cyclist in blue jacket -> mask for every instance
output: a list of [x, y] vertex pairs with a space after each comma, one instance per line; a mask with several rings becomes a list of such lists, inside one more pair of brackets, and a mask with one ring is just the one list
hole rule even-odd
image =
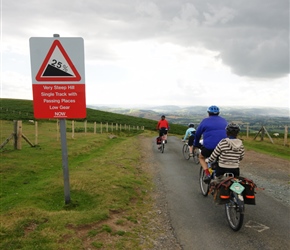
[[[206, 175], [204, 181], [209, 184], [210, 181], [210, 173], [205, 159], [209, 157], [219, 142], [223, 139], [227, 137], [225, 128], [226, 128], [228, 123], [223, 117], [219, 116], [220, 111], [218, 107], [213, 105], [207, 109], [208, 117], [203, 119], [199, 125], [197, 129], [195, 134], [194, 147], [201, 148], [201, 152], [199, 156], [200, 163], [204, 170]], [[200, 145], [201, 135], [204, 143]]]
[[188, 137], [189, 154], [190, 157], [193, 157], [193, 144], [195, 136], [195, 131], [196, 131], [194, 127], [195, 125], [193, 123], [189, 123], [188, 126], [188, 128], [185, 133], [183, 140], [182, 140], [183, 142], [187, 140]]

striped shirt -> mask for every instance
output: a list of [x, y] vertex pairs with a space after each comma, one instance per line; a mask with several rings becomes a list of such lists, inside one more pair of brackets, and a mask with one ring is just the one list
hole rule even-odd
[[239, 139], [233, 139], [225, 138], [220, 141], [208, 159], [208, 162], [213, 162], [218, 160], [218, 163], [220, 167], [225, 168], [238, 168], [241, 160], [243, 159], [244, 155], [244, 147], [242, 141]]

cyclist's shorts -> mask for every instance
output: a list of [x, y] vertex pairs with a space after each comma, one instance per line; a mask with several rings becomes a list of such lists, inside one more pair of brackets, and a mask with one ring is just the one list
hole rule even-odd
[[191, 135], [188, 140], [188, 144], [189, 146], [193, 146], [195, 136], [193, 135]]
[[207, 158], [210, 157], [211, 153], [215, 150], [210, 150], [204, 147], [202, 147], [201, 150], [201, 155], [205, 157], [203, 158]]
[[240, 169], [238, 168], [224, 168], [217, 166], [216, 169], [216, 175], [217, 177], [225, 174], [226, 173], [230, 173], [234, 174], [235, 177], [240, 175]]
[[163, 127], [161, 128], [160, 128], [159, 132], [159, 136], [162, 136], [163, 134], [167, 134], [167, 129]]

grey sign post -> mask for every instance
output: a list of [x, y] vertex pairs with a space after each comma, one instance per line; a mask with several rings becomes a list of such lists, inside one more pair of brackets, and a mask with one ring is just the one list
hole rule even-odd
[[[71, 200], [70, 195], [70, 188], [69, 177], [68, 158], [67, 144], [66, 131], [66, 119], [59, 119], [60, 125], [61, 144], [62, 154], [62, 164], [63, 172], [64, 184], [64, 188], [65, 204], [69, 204]], [[53, 37], [59, 37], [59, 34], [54, 34]]]

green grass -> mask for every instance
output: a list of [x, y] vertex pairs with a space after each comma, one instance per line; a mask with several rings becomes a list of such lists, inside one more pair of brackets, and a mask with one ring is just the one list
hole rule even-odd
[[244, 146], [247, 150], [251, 150], [269, 155], [276, 157], [278, 157], [290, 161], [290, 151], [289, 136], [285, 142], [284, 136], [270, 138], [272, 139], [272, 142], [268, 136], [265, 136], [263, 140], [262, 140], [260, 135], [256, 136], [256, 134], [252, 134], [247, 137], [245, 133], [241, 133], [239, 136], [243, 141]]
[[[84, 244], [88, 244], [87, 248], [96, 249], [104, 247], [106, 249], [142, 249], [139, 240], [139, 234], [150, 230], [146, 228], [147, 212], [151, 210], [152, 203], [150, 193], [153, 187], [151, 177], [140, 168], [142, 149], [138, 138], [140, 132], [126, 134], [125, 132], [113, 139], [109, 138], [108, 133], [99, 134], [92, 134], [76, 133], [74, 139], [70, 138], [68, 132], [67, 141], [70, 184], [70, 194], [71, 202], [65, 206], [61, 149], [60, 141], [56, 137], [55, 124], [50, 122], [42, 122], [39, 138], [39, 145], [34, 148], [23, 141], [21, 150], [14, 150], [11, 141], [1, 151], [1, 183], [0, 196], [1, 202], [0, 213], [1, 217], [0, 236], [0, 249], [59, 249], [60, 244], [62, 249], [84, 249]], [[24, 129], [25, 135], [33, 141], [34, 127], [25, 124]], [[2, 121], [1, 126], [2, 131], [9, 131], [12, 122]], [[148, 240], [142, 247], [150, 247], [152, 243]]]
[[[140, 142], [140, 136], [153, 136], [157, 133], [149, 130], [112, 131], [101, 133], [84, 133], [83, 121], [78, 121], [76, 126], [79, 132], [72, 135], [70, 128], [71, 121], [67, 121], [67, 141], [70, 189], [71, 203], [65, 204], [64, 200], [64, 188], [61, 145], [59, 136], [56, 130], [56, 122], [40, 120], [38, 126], [38, 146], [32, 147], [23, 140], [21, 150], [14, 150], [12, 140], [0, 151], [1, 162], [0, 177], [0, 198], [1, 202], [0, 211], [0, 249], [64, 249], [76, 250], [83, 249], [152, 249], [152, 238], [159, 237], [146, 226], [155, 213], [147, 213], [152, 211], [153, 202], [150, 195], [154, 189], [151, 176], [142, 169], [142, 146]], [[262, 142], [258, 139], [254, 141], [253, 137], [247, 138], [242, 135], [246, 149], [254, 150], [289, 160], [289, 145], [283, 147], [283, 138], [274, 139], [274, 145], [266, 139]], [[21, 115], [30, 114], [23, 121], [23, 132], [30, 141], [35, 142], [35, 126], [27, 122], [32, 118], [32, 113], [27, 112], [29, 106], [26, 102], [9, 100], [10, 108], [21, 109]], [[0, 120], [0, 141], [3, 142], [13, 131], [13, 119], [17, 119], [14, 112], [7, 112], [2, 109], [1, 118], [4, 113], [7, 120]], [[132, 118], [132, 122], [125, 117], [108, 113], [107, 121], [111, 122], [118, 117], [120, 123], [135, 125], [147, 124]], [[95, 110], [95, 117], [102, 114]], [[113, 133], [117, 137], [108, 137]], [[88, 126], [92, 126], [92, 120]]]
[[262, 140], [253, 140], [253, 137], [246, 139], [243, 140], [244, 145], [247, 150], [253, 150], [262, 153], [281, 158], [290, 161], [290, 152], [289, 145], [288, 143], [285, 147], [282, 139], [275, 139], [273, 144], [268, 140], [260, 141]]

